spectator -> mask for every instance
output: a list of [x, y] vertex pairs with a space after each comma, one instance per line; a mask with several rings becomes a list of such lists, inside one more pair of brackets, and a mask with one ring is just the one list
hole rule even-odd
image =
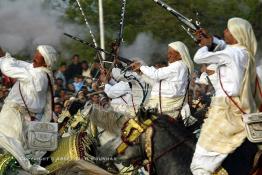
[[99, 60], [95, 60], [95, 61], [92, 66], [90, 71], [92, 71], [90, 73], [92, 78], [98, 78], [100, 75], [100, 65]]
[[93, 104], [99, 104], [100, 102], [100, 96], [97, 94], [93, 95], [91, 95], [90, 98]]
[[54, 106], [54, 113], [57, 115], [55, 116], [59, 116], [62, 112], [62, 109], [63, 107], [61, 103], [55, 103]]
[[74, 78], [75, 80], [73, 84], [74, 86], [75, 92], [79, 92], [84, 84], [83, 77], [80, 75]]
[[82, 61], [81, 65], [82, 67], [82, 76], [86, 77], [90, 77], [90, 71], [89, 66], [87, 61]]
[[63, 101], [67, 100], [67, 91], [65, 90], [61, 90], [59, 94], [59, 96], [62, 102], [65, 102]]
[[64, 85], [63, 79], [59, 78], [58, 77], [55, 81], [55, 83], [60, 89], [64, 89], [65, 88]]
[[66, 68], [66, 63], [64, 62], [62, 62], [59, 67], [57, 72], [55, 74], [55, 78], [57, 79], [61, 78], [59, 79], [62, 79], [63, 83], [63, 88], [66, 88], [66, 82], [65, 73], [67, 66]]
[[60, 87], [56, 84], [53, 85], [54, 96], [59, 96], [61, 89], [61, 87]]
[[68, 68], [65, 73], [66, 79], [67, 83], [68, 82], [73, 79], [73, 77], [77, 76], [78, 75], [82, 75], [82, 69], [80, 61], [80, 59], [79, 54], [78, 56], [77, 54], [72, 57], [72, 62], [68, 67]]
[[67, 88], [68, 92], [74, 93], [75, 92], [75, 88], [73, 84], [74, 83], [69, 83], [68, 85], [67, 83]]
[[53, 121], [56, 122], [57, 122], [59, 116], [62, 112], [63, 106], [61, 103], [55, 103], [54, 106], [54, 114], [56, 115], [53, 115]]

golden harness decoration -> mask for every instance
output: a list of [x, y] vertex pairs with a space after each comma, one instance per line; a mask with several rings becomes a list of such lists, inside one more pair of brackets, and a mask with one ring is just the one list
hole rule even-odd
[[157, 116], [152, 115], [151, 118], [148, 119], [141, 123], [136, 119], [132, 118], [127, 121], [124, 125], [122, 129], [122, 133], [121, 138], [123, 142], [118, 146], [116, 150], [118, 154], [123, 154], [129, 145], [131, 145], [135, 144], [135, 143], [141, 134], [145, 132], [153, 123], [153, 121], [157, 119]]
[[14, 163], [12, 162], [16, 160], [15, 157], [8, 153], [4, 154], [0, 154], [0, 175], [2, 175], [6, 174], [6, 172], [9, 166], [11, 166], [12, 163]]

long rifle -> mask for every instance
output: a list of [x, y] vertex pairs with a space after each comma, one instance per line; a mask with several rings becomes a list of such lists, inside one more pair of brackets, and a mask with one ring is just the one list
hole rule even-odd
[[[97, 43], [94, 35], [89, 24], [87, 20], [87, 18], [84, 12], [80, 2], [78, 1], [80, 0], [76, 0], [77, 3], [83, 17], [85, 21], [85, 23], [88, 29], [93, 42], [94, 46], [97, 47]], [[102, 61], [102, 57], [99, 51], [97, 51], [97, 56], [100, 62], [101, 66], [103, 66]]]
[[116, 45], [117, 44], [116, 46], [120, 48], [122, 40], [123, 40], [124, 23], [125, 15], [126, 4], [126, 0], [122, 0], [122, 4], [120, 18], [121, 16], [120, 20], [120, 24], [118, 38]]
[[118, 38], [116, 41], [116, 43], [112, 43], [112, 48], [111, 55], [114, 55], [113, 59], [110, 60], [113, 60], [113, 64], [111, 66], [108, 70], [107, 75], [106, 73], [106, 78], [107, 80], [110, 76], [112, 70], [115, 65], [117, 60], [120, 60], [119, 55], [120, 46], [123, 39], [123, 35], [124, 21], [125, 14], [126, 0], [122, 0], [122, 3], [120, 17], [120, 25], [119, 29]]
[[126, 58], [119, 56], [118, 56], [113, 53], [107, 51], [97, 46], [97, 47], [93, 44], [83, 40], [78, 37], [74, 36], [70, 35], [72, 34], [64, 33], [64, 35], [72, 39], [82, 43], [88, 46], [89, 47], [90, 47], [97, 50], [98, 51], [104, 52], [106, 54], [115, 58], [117, 56], [120, 61], [126, 63], [128, 65], [133, 63], [133, 61], [127, 58]]
[[196, 20], [195, 22], [192, 22], [193, 20], [186, 17], [170, 6], [165, 3], [161, 0], [152, 0], [155, 2], [159, 5], [165, 9], [177, 18], [183, 25], [181, 25], [182, 29], [186, 31], [189, 36], [195, 41], [197, 42], [197, 40], [193, 34], [195, 31], [201, 28], [200, 26], [200, 22]]
[[115, 42], [112, 43], [112, 49], [111, 53], [114, 55], [116, 56], [112, 59], [110, 60], [114, 60], [114, 62], [118, 59], [120, 47], [123, 39], [124, 23], [125, 14], [126, 4], [126, 0], [121, 0], [122, 2], [121, 8], [120, 17], [119, 27], [118, 36]]

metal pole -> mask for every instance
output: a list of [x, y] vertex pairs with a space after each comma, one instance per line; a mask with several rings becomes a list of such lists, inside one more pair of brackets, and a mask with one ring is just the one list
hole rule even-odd
[[[104, 34], [104, 28], [103, 13], [103, 7], [102, 0], [98, 0], [99, 8], [99, 20], [100, 36], [100, 47], [103, 49], [105, 49], [105, 45]], [[103, 60], [105, 60], [105, 55], [103, 52], [102, 55]]]

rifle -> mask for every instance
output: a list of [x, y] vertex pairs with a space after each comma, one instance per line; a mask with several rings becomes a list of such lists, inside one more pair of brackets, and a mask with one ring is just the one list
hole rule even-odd
[[161, 0], [152, 0], [162, 7], [168, 11], [178, 19], [177, 20], [184, 24], [180, 26], [183, 28], [181, 29], [185, 30], [188, 35], [196, 42], [199, 42], [193, 34], [195, 32], [202, 27], [200, 27], [200, 22], [197, 20], [194, 22], [191, 21], [193, 20], [186, 17], [168, 5]]
[[[111, 53], [112, 53], [117, 56], [113, 57], [115, 58], [111, 58], [111, 62], [113, 59], [114, 64], [116, 64], [116, 61], [119, 60], [120, 60], [118, 56], [119, 56], [119, 51], [121, 44], [121, 43], [123, 39], [124, 24], [125, 14], [126, 4], [126, 0], [121, 0], [122, 4], [121, 3], [120, 19], [119, 25], [118, 38], [113, 42], [111, 46], [112, 48]], [[109, 68], [111, 69], [114, 67]], [[114, 66], [113, 64], [112, 66]]]
[[[115, 57], [118, 55], [116, 55], [113, 53], [107, 51], [99, 47], [94, 45], [95, 44], [90, 43], [79, 38], [80, 37], [73, 36], [67, 33], [64, 33], [64, 35], [72, 39], [82, 43], [88, 46], [89, 47], [90, 47], [97, 50], [97, 51], [101, 51], [108, 55], [113, 56], [111, 57]], [[118, 59], [122, 62], [123, 62], [128, 65], [132, 64], [133, 62], [133, 61], [127, 58], [126, 58], [119, 56], [118, 57]]]

